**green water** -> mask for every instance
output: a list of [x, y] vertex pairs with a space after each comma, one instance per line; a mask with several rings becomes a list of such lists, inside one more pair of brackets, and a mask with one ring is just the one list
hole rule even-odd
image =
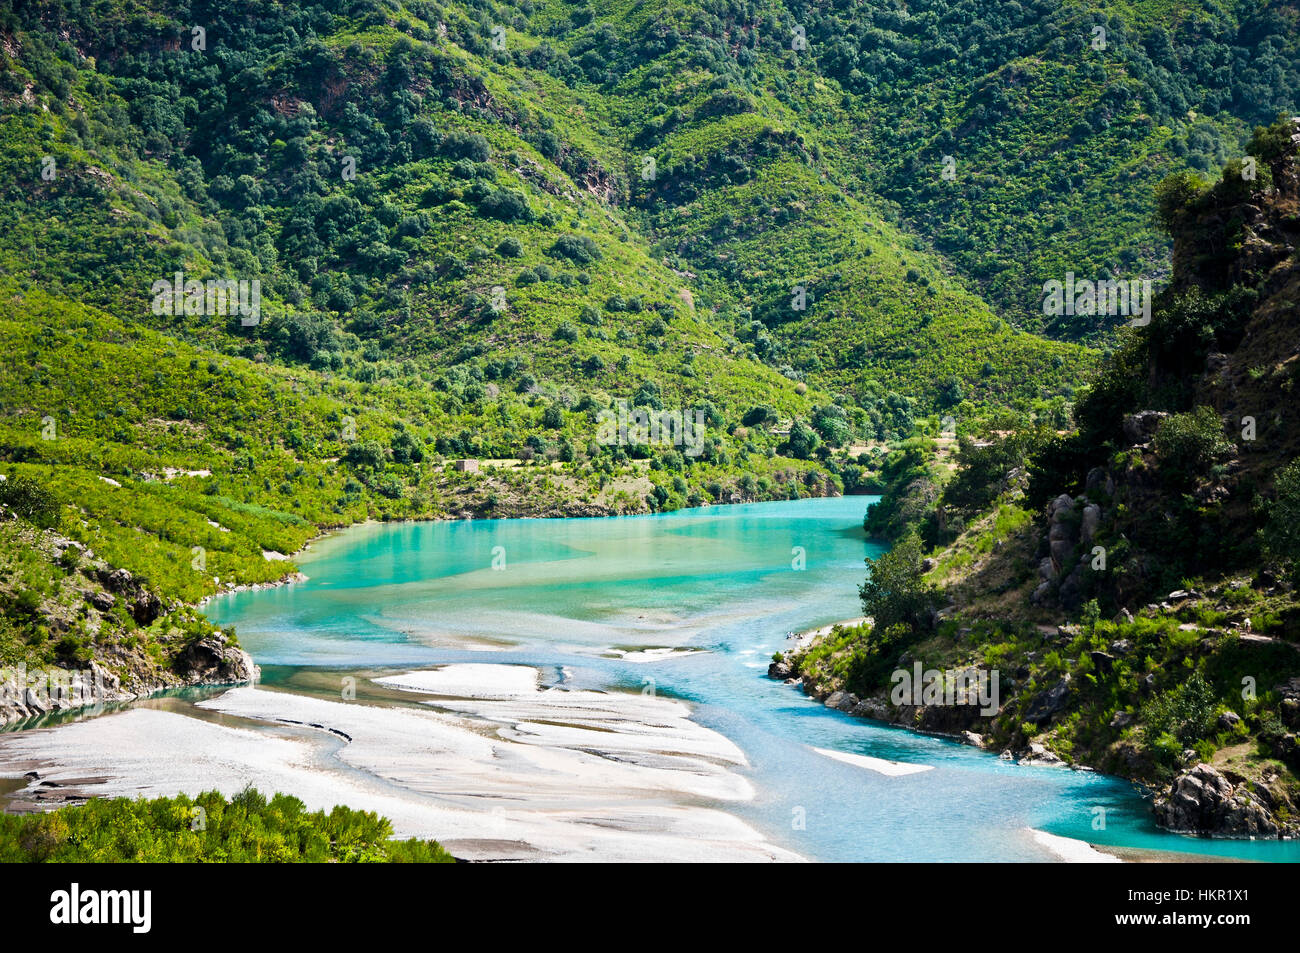
[[[856, 595], [865, 556], [880, 551], [862, 537], [861, 520], [868, 498], [852, 497], [699, 509], [664, 515], [593, 520], [515, 520], [361, 526], [315, 543], [300, 565], [310, 578], [305, 584], [222, 596], [206, 607], [214, 621], [236, 624], [241, 641], [276, 679], [304, 678], [314, 671], [415, 667], [458, 661], [527, 663], [540, 667], [546, 684], [653, 691], [691, 701], [698, 721], [725, 734], [745, 751], [757, 798], [734, 810], [779, 843], [811, 858], [827, 860], [1040, 860], [1049, 857], [1025, 832], [1028, 827], [1098, 843], [1265, 860], [1300, 860], [1300, 843], [1219, 841], [1170, 835], [1157, 830], [1138, 791], [1128, 783], [1087, 772], [1014, 766], [986, 752], [837, 713], [764, 676], [771, 654], [784, 646], [786, 633], [861, 614]], [[934, 766], [932, 771], [892, 778], [817, 754], [814, 747]], [[647, 663], [624, 660], [620, 654], [636, 648], [693, 649]], [[1105, 811], [1105, 830], [1092, 829], [1099, 808]]]

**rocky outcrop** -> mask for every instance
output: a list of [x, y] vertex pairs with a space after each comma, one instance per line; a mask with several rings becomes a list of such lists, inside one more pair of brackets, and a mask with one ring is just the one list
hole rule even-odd
[[767, 674], [771, 678], [781, 680], [792, 679], [795, 675], [794, 667], [787, 657], [784, 656], [773, 661], [769, 665]]
[[1147, 410], [1124, 416], [1122, 423], [1122, 433], [1129, 446], [1146, 446], [1154, 436], [1161, 422], [1169, 416], [1167, 412]]
[[1154, 807], [1157, 823], [1175, 832], [1235, 837], [1276, 837], [1289, 832], [1276, 819], [1280, 807], [1291, 813], [1296, 809], [1280, 794], [1265, 784], [1250, 783], [1241, 778], [1225, 774], [1205, 763], [1199, 763], [1178, 777], [1168, 792], [1155, 800]]
[[1070, 676], [1066, 675], [1050, 688], [1034, 697], [1026, 708], [1023, 717], [1025, 721], [1038, 725], [1044, 725], [1065, 708], [1068, 703], [1071, 689]]
[[188, 645], [178, 654], [171, 670], [157, 670], [140, 658], [119, 659], [127, 675], [127, 681], [98, 660], [92, 660], [86, 668], [34, 667], [20, 665], [0, 670], [0, 725], [37, 718], [54, 712], [130, 701], [162, 690], [198, 684], [235, 684], [255, 681], [261, 673], [247, 652], [229, 643], [225, 635], [219, 632]]
[[122, 691], [119, 677], [93, 660], [87, 669], [64, 669], [55, 667], [34, 669], [21, 665], [0, 669], [0, 724], [6, 724], [59, 711], [132, 698], [133, 694]]
[[[1044, 606], [1056, 602], [1068, 610], [1076, 609], [1083, 603], [1093, 559], [1092, 549], [1103, 517], [1102, 508], [1083, 495], [1076, 498], [1062, 494], [1049, 504], [1047, 512], [1047, 553], [1039, 562], [1039, 583], [1031, 596], [1031, 603]], [[1089, 483], [1113, 490], [1113, 482], [1101, 470], [1089, 474]]]
[[990, 717], [983, 714], [976, 680], [982, 674], [986, 680], [996, 675], [973, 666], [944, 671], [945, 682], [954, 685], [954, 704], [894, 704], [887, 689], [863, 698], [839, 688], [826, 685], [811, 673], [799, 673], [797, 664], [784, 658], [769, 664], [768, 675], [798, 685], [804, 693], [821, 701], [828, 707], [858, 717], [868, 718], [928, 733], [949, 736], [965, 743], [983, 747]]
[[196, 641], [187, 646], [177, 657], [175, 668], [186, 684], [227, 684], [254, 681], [260, 673], [249, 654], [236, 646], [229, 645], [226, 636], [220, 632]]
[[[95, 574], [106, 591], [101, 596], [101, 600], [106, 602], [110, 608], [117, 597], [122, 598], [136, 623], [141, 626], [148, 626], [162, 614], [164, 607], [158, 595], [141, 584], [127, 569], [100, 569]], [[108, 596], [109, 600], [104, 600], [102, 596]]]

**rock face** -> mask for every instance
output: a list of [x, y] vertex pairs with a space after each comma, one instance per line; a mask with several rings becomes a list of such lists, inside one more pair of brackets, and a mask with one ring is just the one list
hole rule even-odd
[[87, 669], [29, 669], [23, 665], [0, 670], [0, 725], [6, 724], [49, 713], [110, 702], [129, 700], [136, 695], [122, 689], [119, 677], [93, 660]]
[[0, 725], [21, 721], [52, 712], [129, 701], [157, 691], [182, 685], [243, 683], [256, 680], [261, 672], [246, 651], [228, 644], [225, 635], [219, 633], [188, 645], [177, 658], [172, 672], [156, 670], [129, 675], [130, 685], [124, 686], [119, 676], [93, 659], [86, 669], [29, 669], [24, 666], [0, 669]]
[[178, 657], [175, 666], [177, 672], [188, 684], [219, 684], [254, 681], [260, 673], [248, 652], [228, 644], [225, 635], [219, 634], [199, 640], [186, 647]]
[[[1031, 597], [1031, 602], [1037, 605], [1047, 605], [1055, 601], [1067, 609], [1076, 610], [1082, 603], [1093, 558], [1092, 548], [1104, 515], [1101, 507], [1082, 496], [1074, 498], [1063, 493], [1048, 505], [1047, 552], [1038, 565], [1040, 582]], [[1102, 470], [1089, 474], [1089, 483], [1099, 491], [1113, 491], [1113, 486]]]
[[1027, 707], [1024, 713], [1024, 719], [1036, 725], [1046, 724], [1055, 715], [1064, 709], [1068, 702], [1070, 693], [1070, 678], [1067, 674], [1051, 688], [1035, 697]]
[[107, 591], [100, 596], [105, 596], [108, 608], [113, 604], [115, 594], [123, 600], [138, 625], [145, 626], [150, 625], [162, 612], [164, 607], [160, 598], [134, 578], [128, 570], [127, 569], [100, 570], [97, 574], [97, 578]]
[[1273, 814], [1278, 806], [1275, 796], [1264, 785], [1249, 786], [1243, 781], [1236, 783], [1208, 764], [1200, 763], [1178, 777], [1166, 794], [1155, 801], [1154, 808], [1157, 822], [1171, 831], [1237, 837], [1255, 836], [1276, 837], [1282, 832]]
[[1163, 420], [1170, 415], [1165, 412], [1147, 410], [1124, 416], [1122, 423], [1123, 434], [1130, 446], [1143, 445], [1149, 442]]
[[784, 680], [791, 678], [794, 674], [792, 665], [784, 657], [780, 660], [775, 660], [769, 664], [768, 671], [768, 676], [775, 679]]
[[1034, 742], [1029, 744], [1027, 751], [1018, 759], [1018, 763], [1028, 765], [1060, 766], [1064, 765], [1063, 760], [1040, 743]]
[[[822, 683], [812, 674], [797, 675], [802, 692], [821, 701], [827, 706], [854, 716], [868, 718], [925, 732], [945, 735], [981, 747], [984, 742], [982, 732], [988, 728], [988, 717], [983, 715], [978, 678], [983, 677], [984, 691], [991, 691], [993, 674], [973, 666], [945, 670], [945, 681], [952, 684], [953, 704], [893, 704], [888, 689], [864, 698]], [[793, 669], [786, 662], [773, 662], [769, 667], [769, 676], [786, 680]], [[1001, 697], [999, 682], [998, 695], [983, 700], [992, 703]]]

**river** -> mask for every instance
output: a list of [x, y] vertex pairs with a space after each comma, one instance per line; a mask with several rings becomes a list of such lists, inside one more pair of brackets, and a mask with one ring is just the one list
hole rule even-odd
[[[773, 842], [810, 859], [833, 861], [1050, 860], [1031, 830], [1108, 845], [1264, 860], [1300, 860], [1300, 844], [1197, 839], [1160, 832], [1135, 786], [1090, 772], [1015, 765], [970, 747], [842, 715], [765, 676], [770, 655], [786, 646], [786, 634], [861, 614], [855, 588], [864, 575], [863, 557], [882, 551], [864, 538], [860, 522], [870, 498], [847, 497], [695, 509], [668, 514], [605, 519], [501, 520], [364, 525], [316, 541], [298, 562], [309, 580], [292, 586], [228, 594], [206, 605], [212, 620], [237, 626], [240, 640], [263, 668], [267, 685], [320, 692], [351, 676], [467, 662], [519, 663], [539, 668], [544, 685], [650, 693], [687, 701], [698, 723], [723, 734], [744, 752], [755, 797], [725, 806]], [[826, 756], [816, 749], [929, 766], [918, 773], [892, 777]]]

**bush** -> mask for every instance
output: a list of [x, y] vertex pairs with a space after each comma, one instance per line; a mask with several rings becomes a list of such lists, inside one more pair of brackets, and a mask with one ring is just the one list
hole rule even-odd
[[391, 822], [375, 813], [337, 806], [329, 811], [308, 812], [301, 800], [281, 793], [269, 798], [250, 788], [227, 799], [214, 790], [191, 799], [185, 795], [152, 799], [93, 799], [81, 806], [66, 807], [47, 813], [0, 816], [0, 862], [76, 862], [89, 863], [158, 862], [455, 862], [435, 841], [393, 841]]
[[511, 237], [505, 237], [497, 246], [497, 251], [501, 256], [511, 258], [519, 258], [523, 253], [523, 248], [521, 243], [517, 238]]
[[18, 516], [40, 527], [48, 528], [57, 524], [61, 512], [62, 502], [54, 491], [35, 479], [23, 476], [11, 476], [6, 480], [0, 482], [0, 504], [12, 509]]
[[344, 461], [355, 466], [376, 469], [380, 469], [385, 465], [386, 459], [385, 449], [376, 441], [368, 440], [354, 443], [348, 448], [343, 457]]
[[1206, 472], [1211, 464], [1232, 452], [1235, 447], [1224, 437], [1222, 421], [1214, 410], [1207, 406], [1201, 406], [1188, 413], [1172, 415], [1160, 423], [1153, 440], [1153, 450], [1167, 472], [1176, 482], [1187, 482]]
[[786, 450], [791, 457], [805, 460], [811, 458], [820, 444], [820, 439], [816, 431], [802, 420], [796, 420], [792, 425], [786, 445]]
[[467, 159], [474, 162], [485, 162], [490, 158], [491, 149], [487, 139], [483, 135], [475, 133], [466, 133], [459, 130], [453, 130], [443, 137], [440, 147], [440, 152], [445, 156], [455, 159]]
[[[1192, 748], [1210, 734], [1215, 717], [1216, 701], [1211, 687], [1199, 673], [1193, 673], [1188, 679], [1172, 690], [1156, 697], [1144, 706], [1141, 717], [1147, 742], [1168, 761], [1168, 753], [1182, 754], [1180, 749]], [[1177, 743], [1178, 750], [1169, 744], [1170, 739]]]
[[552, 246], [548, 253], [553, 257], [566, 258], [579, 264], [584, 264], [598, 260], [602, 257], [602, 253], [593, 239], [588, 236], [582, 236], [571, 234], [566, 234], [560, 236]]

